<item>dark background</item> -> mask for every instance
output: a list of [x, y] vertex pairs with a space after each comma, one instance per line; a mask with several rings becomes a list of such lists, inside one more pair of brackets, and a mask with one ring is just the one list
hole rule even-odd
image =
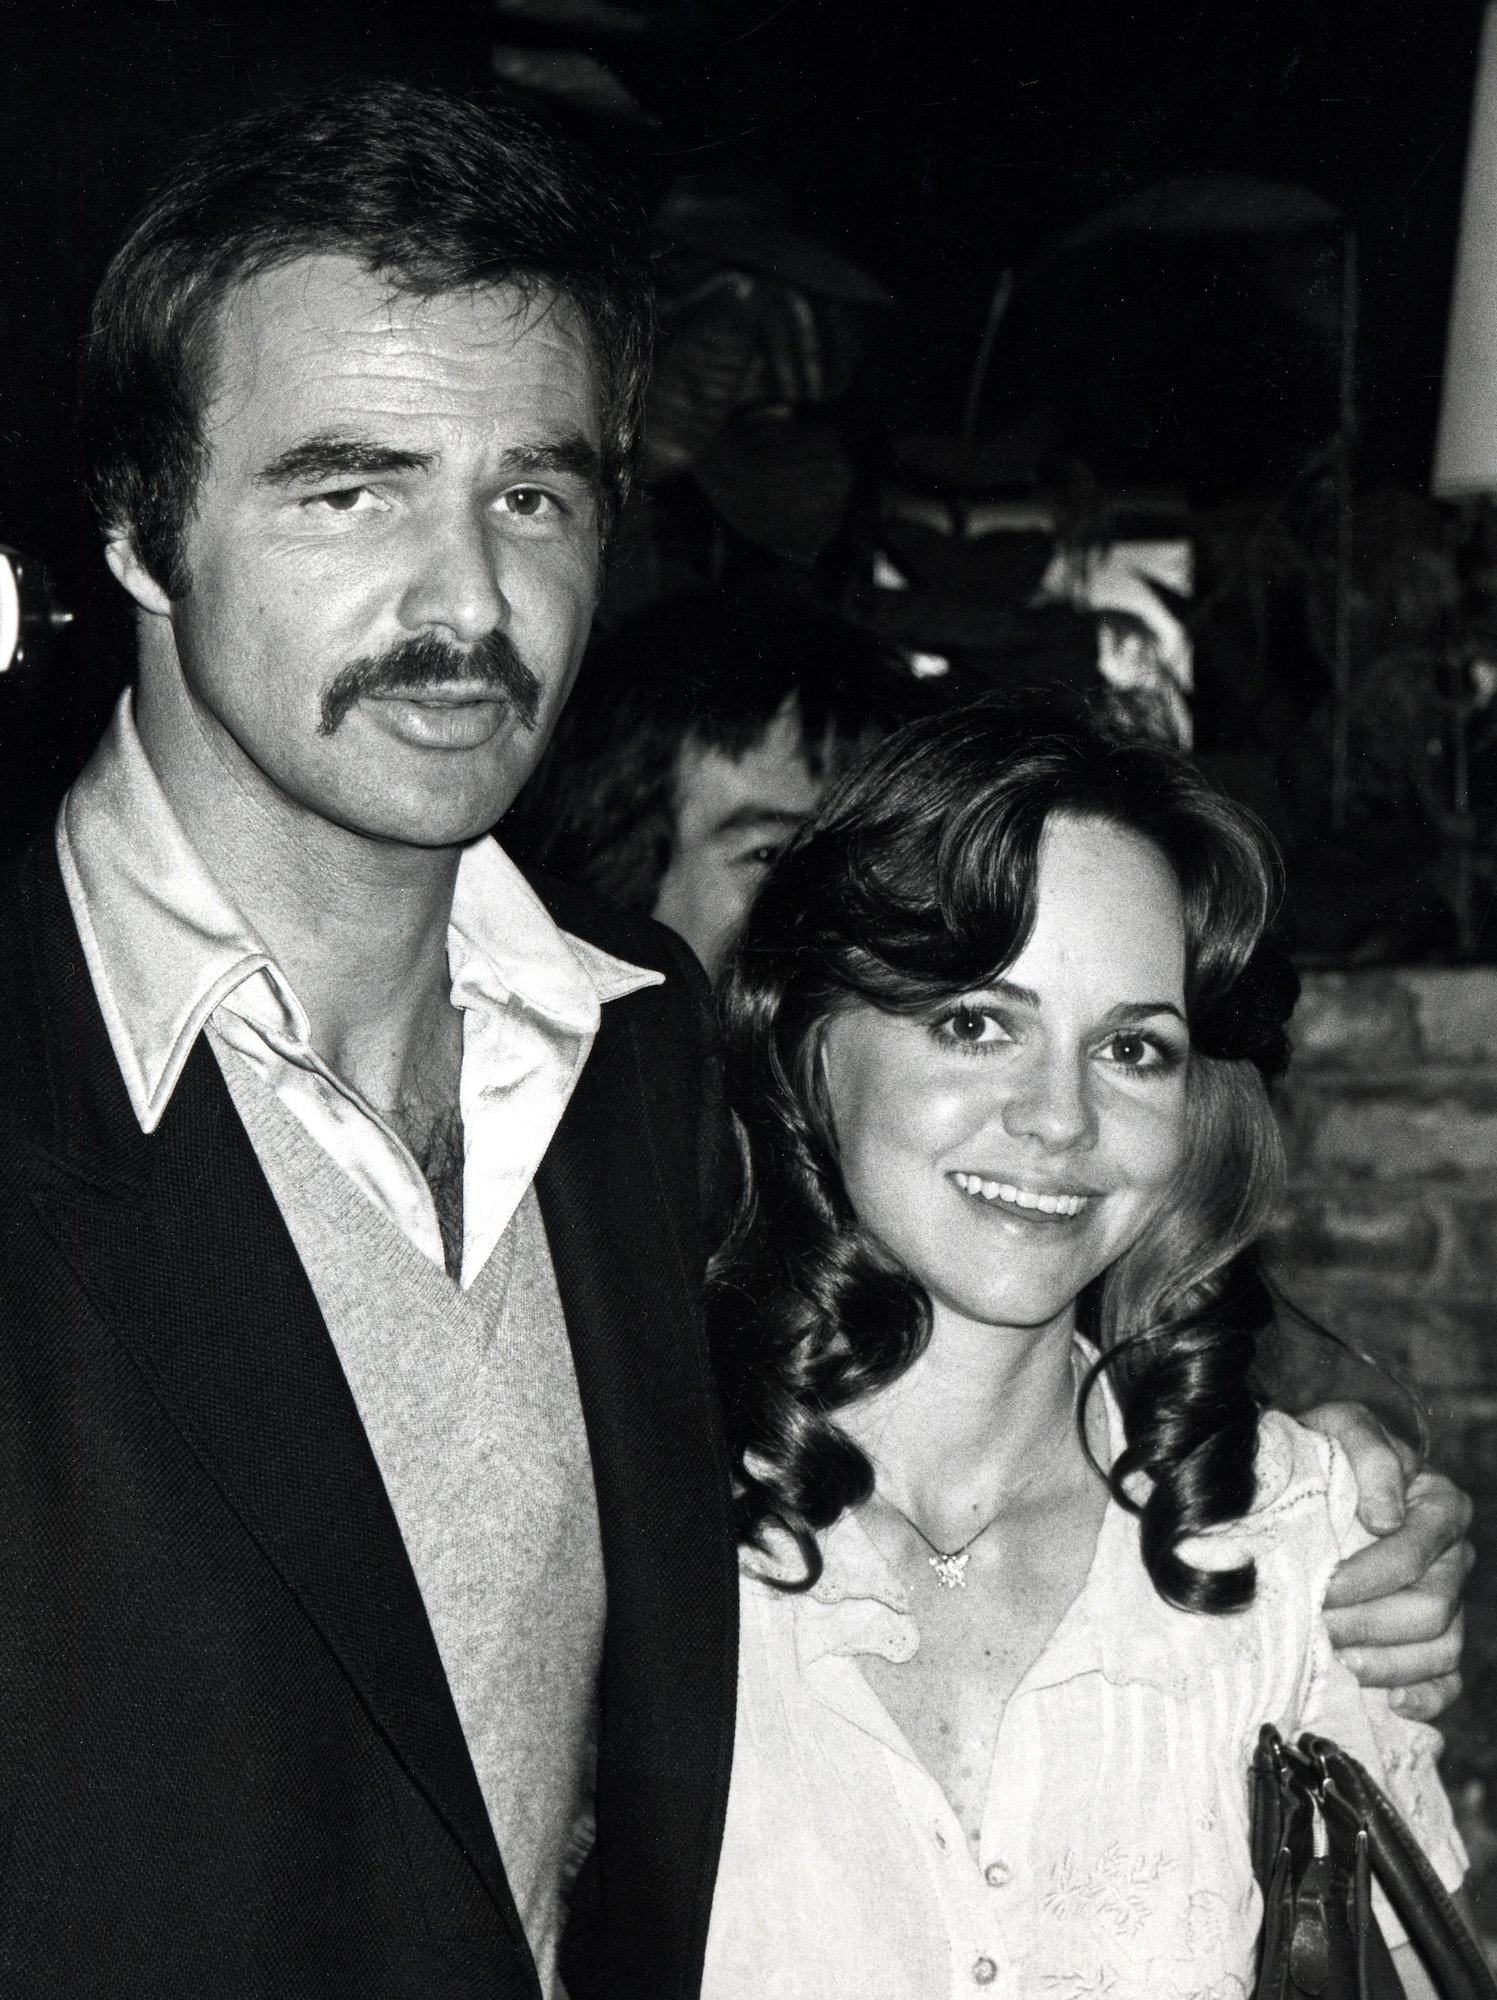
[[[1478, 0], [1179, 0], [1147, 6], [1075, 0], [628, 0], [644, 26], [624, 39], [583, 27], [571, 40], [611, 64], [655, 122], [598, 129], [648, 201], [682, 174], [773, 190], [787, 225], [861, 265], [895, 297], [876, 315], [845, 426], [872, 447], [913, 427], [952, 431], [995, 284], [1005, 267], [1027, 275], [995, 347], [983, 421], [1045, 405], [1102, 478], [1178, 490], [1194, 508], [1274, 493], [1336, 422], [1335, 344], [1266, 307], [1240, 244], [1192, 250], [1135, 240], [1063, 267], [1042, 262], [1068, 230], [1153, 183], [1181, 174], [1240, 173], [1314, 190], [1355, 229], [1360, 251], [1357, 476], [1359, 529], [1370, 524], [1366, 569], [1412, 600], [1444, 568], [1452, 513], [1426, 508], [1480, 10]], [[130, 665], [130, 627], [78, 502], [71, 413], [77, 351], [91, 293], [131, 214], [187, 136], [267, 97], [358, 71], [484, 82], [495, 39], [544, 48], [549, 31], [480, 0], [0, 0], [0, 540], [45, 559], [77, 621], [45, 674], [0, 676], [0, 845], [50, 808], [91, 744]], [[1481, 1171], [1387, 1183], [1390, 1253], [1371, 1229], [1363, 1163], [1340, 1193], [1311, 1161], [1298, 1202], [1320, 1237], [1291, 1244], [1287, 1275], [1328, 1317], [1437, 1388], [1440, 1458], [1480, 1500], [1481, 1579], [1492, 1577], [1497, 1469], [1489, 1340], [1497, 1201]], [[1497, 1936], [1497, 1753], [1491, 1725], [1497, 1658], [1491, 1583], [1472, 1595], [1471, 1693], [1450, 1718], [1452, 1776], [1473, 1843], [1485, 1931]], [[1425, 1072], [1366, 1074], [1397, 1062], [1414, 1004], [1390, 977], [1346, 991], [1349, 1055], [1309, 1077], [1310, 1129], [1337, 1083], [1375, 1119], [1405, 1090], [1419, 1134], [1430, 1131]], [[1217, 665], [1217, 682], [1243, 694], [1208, 749], [1241, 749], [1246, 724], [1276, 704], [1281, 781], [1302, 738], [1309, 752], [1299, 803], [1325, 789], [1324, 702], [1302, 633], [1274, 628], [1262, 648], [1285, 678]], [[1348, 929], [1341, 906], [1390, 879], [1429, 826], [1394, 820], [1373, 800], [1340, 861], [1310, 812], [1294, 860], [1299, 884], [1317, 884], [1331, 955], [1384, 923], [1374, 908]], [[1427, 619], [1425, 694], [1388, 707], [1386, 754], [1425, 739], [1446, 687], [1444, 609]], [[1437, 1085], [1455, 1159], [1481, 1160], [1492, 1089], [1481, 1068]], [[1441, 1202], [1457, 1216], [1457, 1280], [1406, 1265], [1403, 1229]], [[1382, 957], [1451, 959], [1448, 935], [1422, 932], [1415, 919], [1383, 925]], [[1340, 228], [1321, 241], [1324, 288], [1335, 287]], [[1198, 724], [1208, 734], [1210, 658], [1204, 645]], [[1397, 692], [1416, 678], [1402, 665], [1369, 687]], [[1381, 813], [1395, 857], [1371, 844]], [[1497, 603], [1497, 526], [1486, 587]], [[1383, 625], [1418, 622], [1396, 602]], [[1335, 1236], [1338, 1199], [1352, 1220]]]
[[[681, 173], [775, 188], [787, 222], [861, 263], [893, 292], [858, 387], [864, 427], [953, 426], [992, 290], [1003, 267], [1026, 271], [1071, 226], [1155, 180], [1184, 172], [1235, 171], [1308, 187], [1341, 208], [1361, 240], [1359, 478], [1423, 488], [1431, 454], [1479, 13], [1473, 0], [1416, 10], [1384, 0], [1102, 6], [1094, 0], [1036, 0], [1022, 6], [929, 0], [633, 0], [645, 31], [619, 40], [583, 27], [571, 40], [608, 60], [656, 122], [602, 133], [649, 197]], [[301, 0], [14, 0], [0, 12], [6, 47], [0, 114], [4, 310], [0, 317], [0, 539], [44, 558], [79, 622], [42, 688], [6, 691], [0, 714], [7, 782], [49, 804], [95, 733], [129, 658], [129, 631], [77, 499], [70, 416], [77, 347], [90, 294], [130, 215], [185, 136], [267, 96], [351, 71], [392, 71], [481, 83], [495, 38], [522, 43], [538, 31], [475, 0]], [[1334, 375], [1325, 353], [1249, 304], [1228, 247], [1204, 265], [1138, 244], [1022, 292], [1005, 325], [990, 383], [990, 411], [1045, 402], [1070, 414], [1103, 473], [1206, 495], [1275, 477], [1334, 416]]]

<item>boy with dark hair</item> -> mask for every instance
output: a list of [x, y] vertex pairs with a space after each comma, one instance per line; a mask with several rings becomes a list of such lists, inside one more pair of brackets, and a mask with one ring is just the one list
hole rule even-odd
[[940, 702], [940, 684], [916, 680], [898, 655], [858, 627], [813, 605], [740, 588], [695, 589], [654, 605], [594, 647], [552, 744], [503, 829], [508, 846], [560, 878], [585, 885], [674, 928], [715, 976], [770, 861], [829, 784], [894, 727]]

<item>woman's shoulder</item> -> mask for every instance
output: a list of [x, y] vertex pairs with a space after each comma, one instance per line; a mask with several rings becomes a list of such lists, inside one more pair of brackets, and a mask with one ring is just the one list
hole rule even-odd
[[1288, 1566], [1294, 1573], [1314, 1578], [1322, 1589], [1332, 1567], [1364, 1539], [1356, 1523], [1357, 1490], [1345, 1455], [1334, 1441], [1280, 1411], [1268, 1409], [1259, 1417], [1254, 1500], [1245, 1515], [1211, 1530], [1197, 1540], [1213, 1548], [1219, 1563], [1231, 1547], [1234, 1561], [1250, 1556], [1259, 1568]]
[[[1250, 1561], [1255, 1575], [1252, 1599], [1238, 1612], [1213, 1616], [1178, 1608], [1159, 1598], [1143, 1579], [1142, 1564], [1130, 1572], [1135, 1580], [1107, 1622], [1115, 1635], [1105, 1643], [1109, 1677], [1145, 1682], [1178, 1699], [1196, 1699], [1205, 1681], [1220, 1676], [1248, 1691], [1237, 1707], [1259, 1719], [1293, 1712], [1314, 1654], [1323, 1595], [1341, 1555], [1342, 1475], [1329, 1441], [1277, 1412], [1265, 1412], [1258, 1429], [1255, 1496], [1247, 1513], [1186, 1538], [1178, 1551], [1187, 1562], [1203, 1570], [1235, 1569]], [[1139, 1561], [1135, 1541], [1129, 1553]]]
[[1335, 1447], [1329, 1438], [1275, 1408], [1268, 1408], [1259, 1413], [1256, 1469], [1257, 1489], [1251, 1513], [1255, 1516], [1330, 1494]]
[[1331, 1438], [1276, 1409], [1267, 1409], [1259, 1415], [1255, 1497], [1245, 1521], [1271, 1533], [1296, 1516], [1324, 1516], [1339, 1545], [1354, 1521], [1357, 1495], [1354, 1480], [1344, 1452]]
[[[1342, 1507], [1349, 1474], [1343, 1454], [1327, 1437], [1275, 1408], [1265, 1408], [1259, 1415], [1256, 1442], [1254, 1497], [1247, 1513], [1194, 1539], [1208, 1541], [1217, 1536], [1249, 1534], [1261, 1540], [1272, 1540], [1290, 1521], [1319, 1513], [1334, 1517]], [[1125, 1440], [1125, 1427], [1116, 1391], [1105, 1374], [1099, 1379], [1114, 1452], [1120, 1451]], [[1147, 1479], [1135, 1473], [1127, 1484], [1135, 1500], [1141, 1502], [1149, 1490]], [[1079, 1336], [1075, 1345], [1088, 1366], [1098, 1360], [1098, 1349]]]

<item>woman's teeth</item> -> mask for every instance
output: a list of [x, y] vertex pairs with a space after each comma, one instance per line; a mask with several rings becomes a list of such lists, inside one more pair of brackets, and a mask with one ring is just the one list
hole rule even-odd
[[1078, 1215], [1087, 1204], [1087, 1197], [1076, 1195], [1040, 1194], [994, 1180], [987, 1180], [970, 1173], [956, 1172], [952, 1177], [959, 1188], [965, 1193], [988, 1202], [1002, 1201], [1011, 1205], [1047, 1214], [1067, 1217]]

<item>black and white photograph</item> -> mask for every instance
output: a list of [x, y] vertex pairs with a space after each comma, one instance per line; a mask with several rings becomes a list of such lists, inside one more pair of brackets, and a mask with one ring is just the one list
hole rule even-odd
[[0, 36], [0, 2000], [1497, 2000], [1497, 0], [1169, 0], [3, 0]]

